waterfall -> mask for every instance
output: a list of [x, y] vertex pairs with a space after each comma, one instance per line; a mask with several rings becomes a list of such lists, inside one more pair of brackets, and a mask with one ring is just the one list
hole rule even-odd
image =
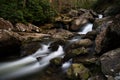
[[92, 31], [93, 24], [92, 23], [88, 23], [84, 26], [82, 27], [84, 27], [82, 31], [78, 32], [78, 34], [85, 34], [89, 32], [90, 31]]
[[[48, 65], [49, 65], [50, 62], [49, 61], [54, 58], [58, 57], [62, 57], [64, 54], [63, 47], [61, 46], [59, 46], [58, 50], [53, 52], [50, 52], [48, 48], [50, 46], [48, 45], [42, 45], [42, 48], [38, 49], [34, 54], [24, 58], [17, 61], [12, 62], [8, 62], [0, 64], [1, 65], [0, 68], [0, 80], [12, 79], [23, 76], [31, 74], [39, 71], [43, 69]], [[37, 58], [39, 57], [42, 59], [38, 61]], [[50, 54], [47, 54], [48, 53]]]

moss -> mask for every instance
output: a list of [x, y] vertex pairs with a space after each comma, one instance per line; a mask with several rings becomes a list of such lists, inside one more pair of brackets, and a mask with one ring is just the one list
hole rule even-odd
[[90, 73], [88, 69], [86, 68], [81, 64], [72, 64], [72, 65], [67, 71], [67, 75], [69, 79], [74, 80], [78, 80], [76, 79], [80, 80], [78, 79], [87, 80], [90, 75]]

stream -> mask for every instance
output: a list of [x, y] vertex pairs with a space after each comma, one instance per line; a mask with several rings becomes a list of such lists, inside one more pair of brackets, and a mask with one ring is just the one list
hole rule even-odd
[[[50, 41], [48, 44], [44, 44], [40, 45], [43, 46], [37, 50], [34, 54], [28, 56], [16, 61], [8, 62], [0, 63], [0, 80], [6, 80], [19, 79], [21, 77], [27, 76], [32, 74], [42, 72], [42, 70], [49, 66], [50, 62], [50, 60], [55, 58], [58, 57], [64, 57], [64, 51], [63, 46], [59, 45], [58, 49], [57, 50], [52, 52], [49, 49], [49, 47], [51, 43]], [[89, 24], [86, 24], [82, 30], [83, 31], [79, 31], [78, 34], [85, 34], [90, 31], [92, 31], [93, 24], [91, 23], [87, 23]], [[70, 60], [62, 64], [61, 68], [63, 71], [64, 72], [69, 68], [72, 63], [72, 59], [70, 59]], [[75, 42], [81, 38], [76, 38], [78, 37], [71, 39], [68, 44]], [[99, 18], [102, 18], [102, 15], [99, 15]], [[38, 59], [39, 58], [41, 59]]]

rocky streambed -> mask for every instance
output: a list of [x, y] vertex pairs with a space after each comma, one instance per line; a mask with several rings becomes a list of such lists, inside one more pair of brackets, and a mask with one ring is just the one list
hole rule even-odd
[[50, 24], [46, 24], [42, 26], [38, 27], [31, 24], [27, 24], [27, 25], [20, 23], [15, 24], [17, 25], [12, 25], [12, 23], [1, 18], [0, 19], [0, 80], [34, 80], [119, 80], [120, 78], [120, 48], [119, 50], [120, 44], [120, 16], [119, 14], [113, 17], [109, 16], [104, 16], [100, 15], [91, 10], [81, 9], [77, 10], [72, 10], [65, 14], [62, 14], [55, 18], [55, 22]]

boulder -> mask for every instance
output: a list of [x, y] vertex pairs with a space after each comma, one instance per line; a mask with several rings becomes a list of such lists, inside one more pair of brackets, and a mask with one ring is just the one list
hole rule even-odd
[[81, 47], [88, 47], [92, 45], [94, 43], [89, 39], [80, 39], [82, 40], [77, 41], [71, 45], [72, 48]]
[[51, 60], [50, 61], [51, 66], [53, 66], [60, 67], [62, 64], [62, 58], [55, 58]]
[[[41, 48], [40, 42], [25, 42], [27, 43], [22, 43], [21, 47], [21, 51], [20, 52], [21, 56], [27, 56], [33, 54], [40, 48]], [[34, 47], [33, 48], [33, 46], [34, 46]]]
[[41, 41], [42, 38], [46, 37], [50, 37], [50, 35], [48, 34], [36, 33], [32, 33], [22, 32], [18, 32], [18, 33], [22, 38], [22, 42], [25, 42], [23, 41], [28, 42], [37, 41]]
[[13, 26], [11, 22], [3, 19], [4, 18], [0, 18], [0, 29], [13, 30], [14, 27]]
[[95, 30], [88, 32], [84, 37], [83, 35], [83, 39], [87, 38], [91, 40], [95, 40], [96, 37], [98, 33], [96, 30]]
[[29, 23], [30, 24], [26, 25], [21, 23], [17, 23], [16, 26], [16, 30], [14, 31], [25, 32], [40, 32], [42, 30], [40, 28], [34, 25]]
[[[20, 50], [21, 42], [18, 37], [18, 35], [19, 34], [15, 34], [10, 31], [4, 30], [0, 30], [0, 57], [4, 57], [15, 56], [19, 56], [20, 54]], [[17, 37], [15, 37], [16, 35]]]
[[117, 75], [115, 74], [120, 72], [120, 48], [118, 48], [113, 50], [112, 50], [105, 53], [100, 57], [101, 65], [102, 71], [105, 75], [109, 75], [113, 76]]
[[62, 29], [54, 29], [50, 30], [46, 33], [49, 34], [54, 38], [58, 39], [62, 39], [61, 40], [67, 39], [72, 36], [73, 36], [73, 33], [69, 31]]
[[116, 48], [120, 47], [120, 26], [119, 19], [115, 18], [115, 19], [110, 20], [102, 23], [100, 30], [100, 32], [97, 36], [95, 41], [96, 45], [95, 49], [97, 53], [98, 54], [102, 54], [100, 53], [104, 54], [103, 53]]
[[87, 80], [90, 75], [90, 73], [88, 69], [81, 64], [74, 63], [74, 65], [73, 63], [69, 69], [68, 67], [67, 73], [67, 77], [72, 80]]
[[75, 49], [70, 48], [64, 52], [66, 52], [66, 53], [63, 59], [64, 62], [67, 61], [72, 58], [76, 57], [80, 55], [85, 55], [89, 52], [88, 51], [86, 48], [82, 47], [80, 48], [73, 48]]

